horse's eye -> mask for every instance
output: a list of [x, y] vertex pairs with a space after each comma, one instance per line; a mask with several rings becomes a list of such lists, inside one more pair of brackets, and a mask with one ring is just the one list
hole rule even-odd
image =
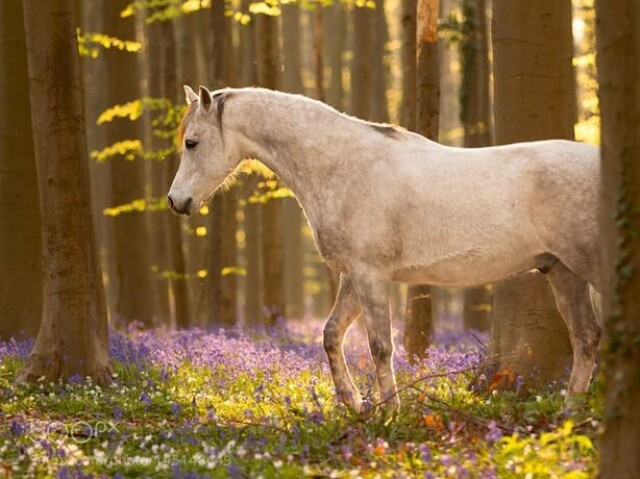
[[192, 150], [196, 148], [198, 144], [198, 142], [194, 140], [187, 139], [185, 142], [185, 146], [188, 150]]

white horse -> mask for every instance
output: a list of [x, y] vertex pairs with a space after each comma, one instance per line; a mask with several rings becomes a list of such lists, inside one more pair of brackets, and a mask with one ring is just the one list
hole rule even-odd
[[555, 140], [476, 149], [448, 148], [418, 135], [392, 126], [367, 122], [342, 114], [320, 102], [305, 97], [256, 88], [219, 90], [213, 94], [201, 86], [198, 94], [185, 85], [188, 107], [182, 126], [183, 158], [168, 195], [169, 206], [178, 214], [191, 214], [209, 198], [244, 158], [258, 159], [276, 173], [292, 190], [306, 214], [320, 254], [332, 268], [341, 273], [339, 292], [324, 331], [324, 345], [339, 398], [358, 412], [363, 402], [348, 372], [343, 353], [343, 339], [348, 326], [364, 311], [371, 355], [375, 365], [381, 398], [394, 408], [400, 406], [392, 363], [393, 351], [389, 305], [388, 282], [397, 281], [452, 287], [469, 287], [497, 281], [535, 268], [545, 273], [553, 289], [559, 311], [567, 325], [573, 349], [573, 365], [566, 399], [588, 390], [601, 331], [589, 297], [600, 290], [600, 276], [597, 213], [600, 157], [596, 148], [574, 142]]

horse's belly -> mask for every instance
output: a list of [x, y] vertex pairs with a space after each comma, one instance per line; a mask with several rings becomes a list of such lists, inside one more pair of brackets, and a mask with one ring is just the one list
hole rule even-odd
[[426, 264], [413, 264], [396, 268], [391, 280], [415, 284], [427, 284], [444, 287], [471, 287], [500, 281], [506, 278], [525, 271], [535, 269], [537, 265], [534, 257], [506, 261], [496, 258], [484, 258], [470, 252], [463, 255], [442, 259]]

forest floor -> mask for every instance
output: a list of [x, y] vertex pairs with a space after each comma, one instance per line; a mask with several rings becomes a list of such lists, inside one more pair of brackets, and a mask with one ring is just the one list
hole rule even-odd
[[[597, 468], [598, 452], [595, 444], [601, 407], [598, 393], [592, 393], [585, 409], [568, 420], [562, 413], [562, 392], [512, 393], [471, 391], [468, 386], [483, 355], [482, 338], [468, 333], [439, 332], [426, 360], [412, 366], [398, 346], [394, 359], [404, 407], [392, 422], [374, 410], [363, 416], [354, 415], [337, 403], [321, 342], [320, 325], [293, 323], [280, 337], [234, 332], [193, 330], [177, 332], [132, 330], [111, 335], [110, 349], [113, 361], [113, 384], [100, 387], [81, 377], [69, 384], [44, 384], [16, 387], [11, 384], [33, 342], [29, 340], [0, 343], [0, 478], [53, 477], [61, 479], [99, 477], [197, 478], [216, 477], [247, 478], [311, 477], [318, 478], [396, 477], [459, 478], [589, 478]], [[347, 357], [362, 390], [372, 399], [373, 378], [362, 331], [355, 327], [348, 338]]]

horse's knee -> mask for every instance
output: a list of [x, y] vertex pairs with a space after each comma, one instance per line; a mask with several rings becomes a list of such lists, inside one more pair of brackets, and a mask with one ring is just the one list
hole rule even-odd
[[372, 358], [376, 361], [383, 362], [389, 361], [393, 353], [393, 344], [389, 339], [376, 336], [370, 338], [369, 343], [370, 350]]
[[596, 322], [592, 327], [585, 331], [581, 332], [579, 341], [578, 350], [584, 357], [591, 358], [595, 358], [598, 348], [600, 342], [601, 334], [601, 330], [600, 326]]

